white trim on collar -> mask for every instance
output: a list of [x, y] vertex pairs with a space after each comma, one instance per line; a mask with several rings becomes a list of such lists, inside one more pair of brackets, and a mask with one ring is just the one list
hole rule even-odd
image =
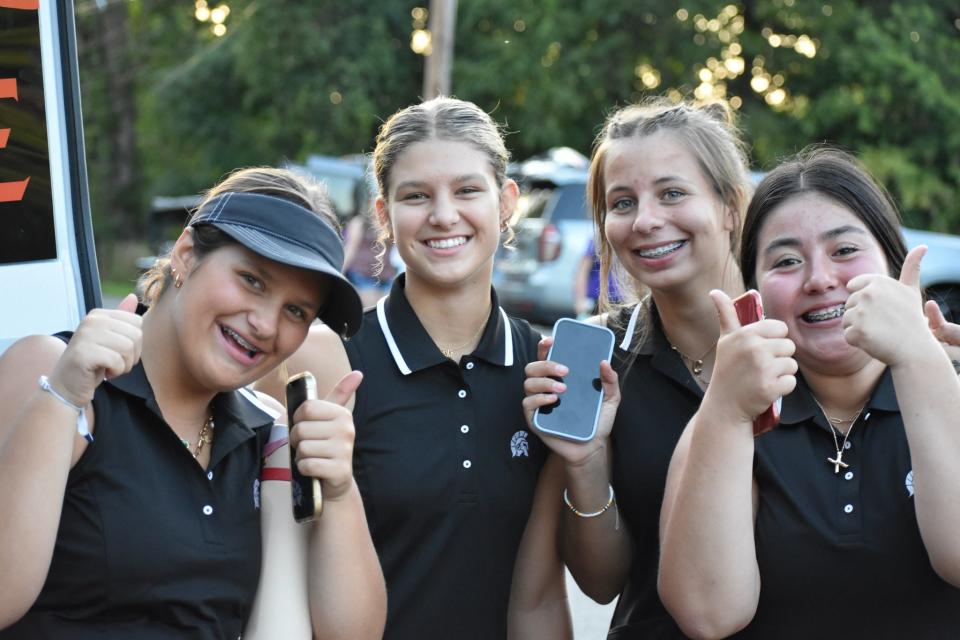
[[510, 320], [503, 308], [500, 306], [500, 311], [504, 325], [504, 366], [509, 367], [513, 366], [513, 360], [512, 329]]
[[269, 416], [274, 420], [277, 420], [281, 415], [275, 408], [268, 405], [261, 400], [260, 399], [255, 392], [245, 387], [242, 387], [237, 390], [241, 395], [258, 409]]
[[389, 296], [383, 296], [377, 303], [377, 317], [382, 331], [387, 342], [388, 347], [393, 357], [398, 368], [403, 375], [409, 375], [411, 370], [405, 361], [398, 347], [387, 322], [385, 307], [386, 301]]
[[627, 326], [623, 340], [619, 346], [620, 350], [629, 351], [631, 345], [633, 340], [637, 322], [641, 309], [643, 303], [638, 303], [634, 308]]

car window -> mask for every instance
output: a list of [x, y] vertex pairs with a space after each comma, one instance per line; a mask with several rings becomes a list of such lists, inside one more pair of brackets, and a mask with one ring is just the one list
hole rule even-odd
[[553, 195], [554, 190], [551, 188], [533, 188], [535, 189], [525, 190], [519, 197], [513, 218], [513, 223], [527, 219], [537, 219], [542, 218]]
[[586, 192], [585, 185], [579, 184], [573, 184], [557, 188], [558, 196], [553, 210], [550, 216], [552, 222], [571, 220], [588, 220], [590, 217], [586, 201]]

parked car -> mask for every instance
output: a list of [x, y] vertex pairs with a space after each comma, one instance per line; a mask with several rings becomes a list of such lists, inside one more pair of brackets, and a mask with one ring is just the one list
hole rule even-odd
[[[345, 224], [348, 219], [370, 206], [372, 190], [375, 186], [367, 171], [367, 164], [363, 156], [348, 156], [343, 158], [319, 155], [309, 155], [304, 164], [286, 163], [287, 168], [318, 178], [325, 183], [336, 214], [341, 224]], [[137, 268], [146, 269], [153, 265], [156, 256], [166, 254], [182, 230], [190, 212], [200, 204], [202, 198], [197, 195], [181, 196], [157, 196], [152, 199], [146, 222], [147, 243], [152, 255], [137, 258]]]
[[[516, 166], [511, 174], [521, 186], [522, 194], [514, 220], [516, 239], [515, 249], [501, 249], [495, 264], [494, 281], [501, 303], [507, 311], [538, 323], [551, 324], [559, 317], [576, 317], [573, 281], [594, 229], [586, 201], [587, 168], [547, 157], [536, 157]], [[960, 236], [903, 228], [904, 235], [909, 248], [924, 243], [930, 248], [921, 265], [921, 282], [929, 298], [937, 301], [949, 321], [960, 322]], [[756, 173], [751, 177], [758, 183], [763, 174]]]
[[593, 231], [593, 224], [586, 205], [586, 157], [582, 167], [548, 158], [534, 158], [512, 168], [510, 176], [518, 181], [522, 190], [513, 222], [516, 238], [513, 248], [501, 249], [495, 261], [494, 282], [502, 306], [510, 312], [535, 322], [552, 323], [557, 317], [575, 317], [574, 278]]

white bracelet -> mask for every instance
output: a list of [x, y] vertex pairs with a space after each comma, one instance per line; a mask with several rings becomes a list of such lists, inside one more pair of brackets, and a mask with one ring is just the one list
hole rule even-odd
[[571, 512], [577, 516], [583, 518], [592, 518], [600, 516], [608, 510], [615, 502], [615, 497], [612, 485], [609, 485], [609, 496], [608, 501], [602, 508], [597, 511], [588, 513], [578, 510], [571, 502], [569, 498], [567, 489], [564, 490], [563, 495], [564, 502]]
[[83, 407], [77, 406], [57, 392], [51, 385], [47, 376], [41, 375], [38, 380], [38, 384], [42, 390], [50, 394], [61, 403], [78, 412], [77, 425], [77, 433], [90, 443], [94, 442], [94, 436], [90, 433], [88, 422]]

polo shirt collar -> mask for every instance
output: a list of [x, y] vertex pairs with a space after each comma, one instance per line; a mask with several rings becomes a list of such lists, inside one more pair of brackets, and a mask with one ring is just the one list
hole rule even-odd
[[[781, 408], [781, 424], [789, 425], [803, 423], [812, 420], [821, 427], [827, 428], [826, 420], [816, 402], [802, 374], [797, 374], [797, 386], [794, 392], [784, 398]], [[896, 413], [900, 410], [897, 401], [891, 373], [888, 366], [884, 371], [871, 394], [863, 411], [864, 415], [876, 410], [889, 413]]]
[[[448, 362], [448, 358], [442, 354], [425, 329], [406, 298], [404, 290], [405, 274], [401, 274], [394, 281], [389, 295], [378, 301], [376, 309], [377, 319], [395, 363], [403, 375]], [[477, 347], [470, 355], [495, 365], [508, 367], [514, 363], [512, 330], [508, 317], [499, 304], [495, 290], [491, 287], [491, 311]]]
[[[255, 435], [255, 430], [272, 425], [276, 416], [274, 411], [260, 402], [252, 391], [243, 388], [232, 392], [217, 393], [212, 403], [217, 434], [214, 440], [214, 453], [209, 464], [211, 468], [231, 450], [240, 443]], [[162, 414], [144, 369], [142, 362], [138, 361], [128, 373], [105, 382], [130, 395], [144, 400], [147, 408], [163, 421]]]
[[[693, 379], [679, 355], [673, 351], [665, 335], [657, 308], [651, 299], [644, 299], [635, 305], [629, 317], [623, 338], [618, 346], [621, 350], [629, 351], [639, 333], [643, 340], [637, 347], [636, 352], [638, 356], [651, 356], [651, 365], [662, 373], [680, 384], [698, 396], [703, 397], [703, 392]], [[644, 308], [649, 308], [649, 330], [644, 333], [642, 327], [638, 328]]]

